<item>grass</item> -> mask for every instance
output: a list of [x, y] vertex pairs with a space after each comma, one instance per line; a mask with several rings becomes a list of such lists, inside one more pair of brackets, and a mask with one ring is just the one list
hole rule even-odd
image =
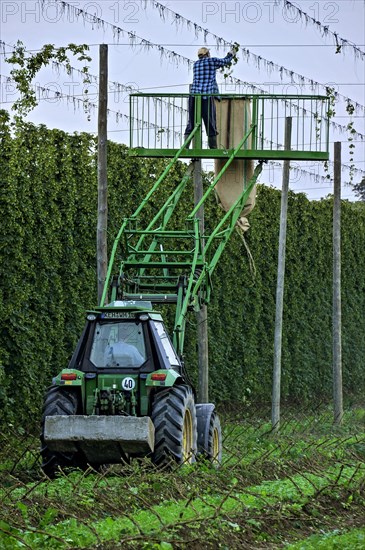
[[343, 427], [333, 428], [328, 411], [301, 417], [287, 415], [279, 433], [272, 435], [269, 425], [253, 414], [245, 419], [226, 418], [224, 424], [224, 461], [219, 471], [206, 464], [195, 464], [171, 472], [156, 470], [148, 461], [134, 462], [128, 467], [114, 466], [101, 473], [75, 471], [51, 481], [42, 477], [39, 467], [37, 438], [25, 432], [21, 434], [5, 433], [0, 466], [0, 548], [95, 548], [107, 550], [117, 548], [261, 548], [363, 548], [364, 526], [365, 445], [363, 408], [347, 411]]
[[354, 529], [348, 532], [342, 533], [337, 530], [327, 533], [323, 533], [309, 537], [306, 540], [291, 544], [286, 547], [289, 550], [330, 550], [334, 549], [353, 550], [363, 550], [365, 547], [365, 528], [360, 529]]

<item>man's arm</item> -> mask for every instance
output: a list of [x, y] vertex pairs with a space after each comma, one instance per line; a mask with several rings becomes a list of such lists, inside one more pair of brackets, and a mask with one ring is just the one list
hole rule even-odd
[[233, 54], [234, 53], [230, 52], [223, 58], [211, 58], [212, 62], [213, 61], [215, 69], [216, 68], [220, 68], [226, 66], [230, 64], [233, 58]]

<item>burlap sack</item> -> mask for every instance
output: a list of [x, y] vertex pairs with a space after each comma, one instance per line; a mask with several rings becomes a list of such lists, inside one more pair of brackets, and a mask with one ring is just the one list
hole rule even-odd
[[[250, 103], [249, 99], [239, 98], [230, 99], [226, 98], [216, 102], [217, 112], [217, 129], [219, 133], [217, 137], [217, 144], [219, 149], [231, 149], [237, 146], [242, 139], [245, 133], [249, 130], [251, 121]], [[241, 159], [235, 159], [218, 182], [215, 189], [219, 205], [227, 212], [230, 208], [239, 197], [247, 186], [254, 170], [254, 163], [252, 159], [245, 160]], [[237, 223], [241, 230], [246, 231], [250, 227], [246, 216], [254, 208], [256, 195], [256, 184], [250, 194], [245, 206]], [[226, 159], [215, 159], [215, 175], [217, 175], [226, 163]], [[242, 148], [248, 150], [251, 146], [251, 139], [249, 138]]]

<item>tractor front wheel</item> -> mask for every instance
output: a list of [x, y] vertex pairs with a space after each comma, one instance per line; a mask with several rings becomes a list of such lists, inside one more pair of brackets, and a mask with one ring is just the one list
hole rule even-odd
[[157, 392], [155, 395], [152, 407], [152, 419], [155, 429], [155, 445], [152, 459], [155, 464], [162, 467], [169, 466], [174, 463], [179, 465], [194, 462], [197, 450], [197, 425], [195, 404], [192, 389], [186, 385], [180, 385]]
[[59, 469], [59, 468], [76, 467], [84, 468], [86, 465], [85, 460], [77, 453], [56, 452], [49, 449], [44, 438], [45, 417], [49, 416], [62, 415], [73, 415], [77, 414], [78, 408], [78, 395], [73, 389], [67, 389], [57, 386], [51, 386], [46, 393], [43, 409], [42, 420], [41, 447], [42, 465], [42, 469], [48, 477], [53, 478]]

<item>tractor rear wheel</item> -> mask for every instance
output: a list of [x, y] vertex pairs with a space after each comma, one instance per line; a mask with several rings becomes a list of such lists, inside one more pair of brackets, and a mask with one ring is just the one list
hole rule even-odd
[[45, 416], [66, 415], [73, 415], [77, 414], [78, 406], [78, 394], [73, 390], [64, 388], [57, 386], [51, 386], [46, 393], [43, 407], [42, 422], [41, 445], [42, 469], [48, 477], [53, 478], [60, 468], [77, 467], [86, 468], [86, 462], [79, 453], [71, 453], [51, 451], [48, 447], [44, 437]]
[[220, 419], [214, 408], [214, 404], [199, 404], [195, 406], [197, 411], [198, 451], [199, 456], [210, 461], [216, 467], [220, 465], [222, 460], [222, 437]]
[[152, 459], [155, 464], [159, 466], [170, 466], [174, 463], [179, 465], [194, 462], [197, 450], [197, 425], [195, 404], [192, 389], [186, 385], [180, 385], [157, 392], [155, 395], [152, 407], [152, 419], [155, 429], [155, 445]]

